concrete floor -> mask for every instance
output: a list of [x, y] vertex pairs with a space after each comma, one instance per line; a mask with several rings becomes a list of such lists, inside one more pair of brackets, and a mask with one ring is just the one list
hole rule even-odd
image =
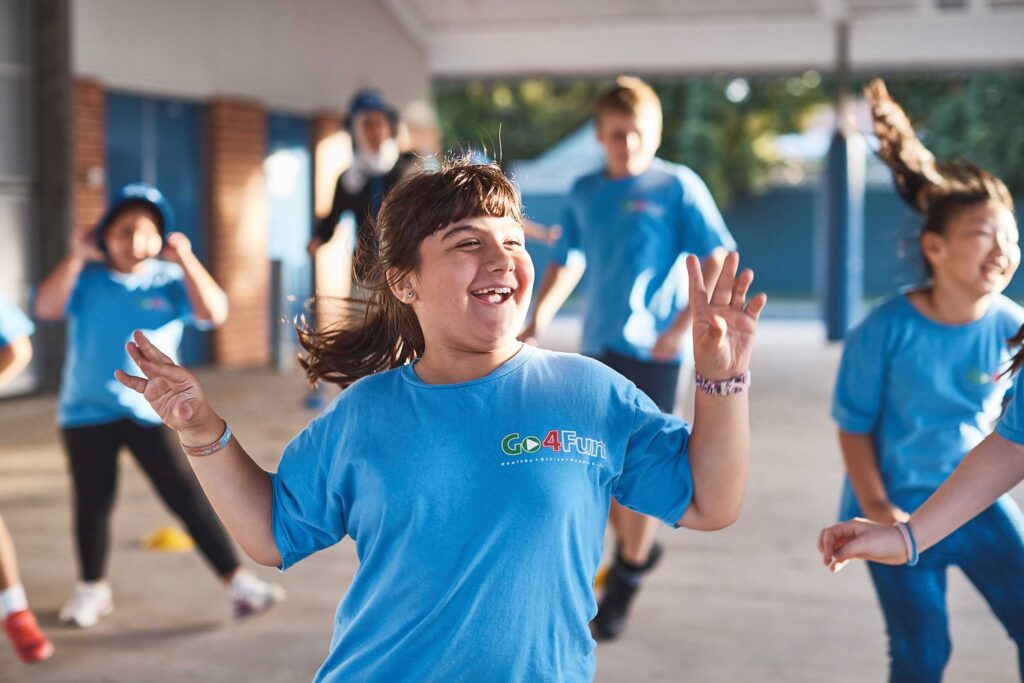
[[[839, 347], [824, 345], [822, 330], [814, 323], [765, 321], [755, 361], [752, 397], [754, 455], [749, 493], [742, 518], [733, 528], [712, 534], [664, 529], [660, 535], [669, 553], [638, 599], [634, 620], [623, 641], [598, 648], [599, 683], [645, 681], [879, 681], [885, 678], [886, 656], [882, 621], [864, 566], [852, 566], [833, 578], [821, 567], [814, 547], [818, 528], [834, 519], [840, 478], [839, 457], [828, 412]], [[0, 402], [0, 508], [14, 536], [30, 601], [58, 648], [52, 661], [32, 668], [21, 666], [0, 642], [0, 681], [150, 681], [308, 681], [327, 652], [334, 609], [357, 567], [353, 544], [345, 541], [282, 574], [261, 567], [259, 575], [282, 582], [290, 599], [270, 613], [245, 623], [232, 623], [224, 592], [197, 554], [165, 555], [142, 550], [139, 540], [148, 532], [172, 521], [128, 456], [123, 456], [111, 568], [117, 611], [91, 631], [60, 628], [55, 615], [74, 582], [68, 482], [53, 417], [52, 396]], [[300, 407], [305, 389], [298, 373], [208, 371], [201, 373], [214, 403], [262, 465], [273, 468], [284, 444], [312, 415]], [[949, 581], [954, 651], [947, 681], [1017, 681], [1014, 647], [972, 587], [955, 571]], [[572, 348], [577, 329], [571, 320], [560, 323], [546, 341], [553, 347]]]

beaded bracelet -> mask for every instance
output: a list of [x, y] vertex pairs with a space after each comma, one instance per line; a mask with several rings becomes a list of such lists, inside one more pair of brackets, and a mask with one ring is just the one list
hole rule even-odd
[[900, 522], [896, 522], [895, 526], [897, 527], [907, 548], [908, 558], [906, 565], [912, 567], [918, 564], [919, 554], [915, 538], [911, 528], [908, 523]]
[[182, 444], [182, 448], [186, 455], [192, 457], [206, 457], [226, 448], [233, 436], [230, 426], [225, 421], [225, 429], [221, 437], [215, 443], [201, 447], [189, 447]]
[[708, 395], [715, 396], [727, 396], [741, 393], [749, 389], [751, 381], [751, 374], [749, 370], [735, 377], [722, 380], [711, 380], [704, 377], [699, 372], [695, 372], [695, 376], [696, 386]]

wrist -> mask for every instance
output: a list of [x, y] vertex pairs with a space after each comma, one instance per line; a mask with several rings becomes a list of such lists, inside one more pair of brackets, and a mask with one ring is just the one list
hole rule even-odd
[[204, 420], [202, 424], [194, 428], [179, 431], [178, 435], [181, 445], [186, 448], [201, 448], [216, 443], [224, 433], [227, 426], [226, 422], [222, 418], [212, 413], [210, 419]]
[[710, 396], [731, 396], [748, 392], [751, 382], [751, 375], [749, 370], [725, 378], [709, 377], [703, 374], [700, 370], [695, 370], [695, 383], [699, 391]]

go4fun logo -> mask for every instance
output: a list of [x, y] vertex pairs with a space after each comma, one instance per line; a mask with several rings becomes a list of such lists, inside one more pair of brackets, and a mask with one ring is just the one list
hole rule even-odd
[[603, 442], [592, 438], [579, 436], [575, 431], [567, 430], [550, 430], [543, 438], [530, 435], [523, 436], [517, 432], [506, 435], [501, 442], [501, 448], [504, 454], [510, 456], [517, 456], [525, 454], [535, 454], [545, 448], [553, 452], [566, 455], [571, 454], [582, 455], [597, 458], [606, 458], [606, 448]]

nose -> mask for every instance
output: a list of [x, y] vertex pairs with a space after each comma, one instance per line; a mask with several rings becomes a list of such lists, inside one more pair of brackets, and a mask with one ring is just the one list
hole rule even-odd
[[632, 152], [638, 151], [641, 147], [641, 136], [637, 133], [629, 133], [626, 138], [627, 148]]
[[496, 244], [490, 247], [487, 255], [486, 268], [492, 272], [511, 272], [516, 270], [515, 261], [510, 253], [501, 245]]

